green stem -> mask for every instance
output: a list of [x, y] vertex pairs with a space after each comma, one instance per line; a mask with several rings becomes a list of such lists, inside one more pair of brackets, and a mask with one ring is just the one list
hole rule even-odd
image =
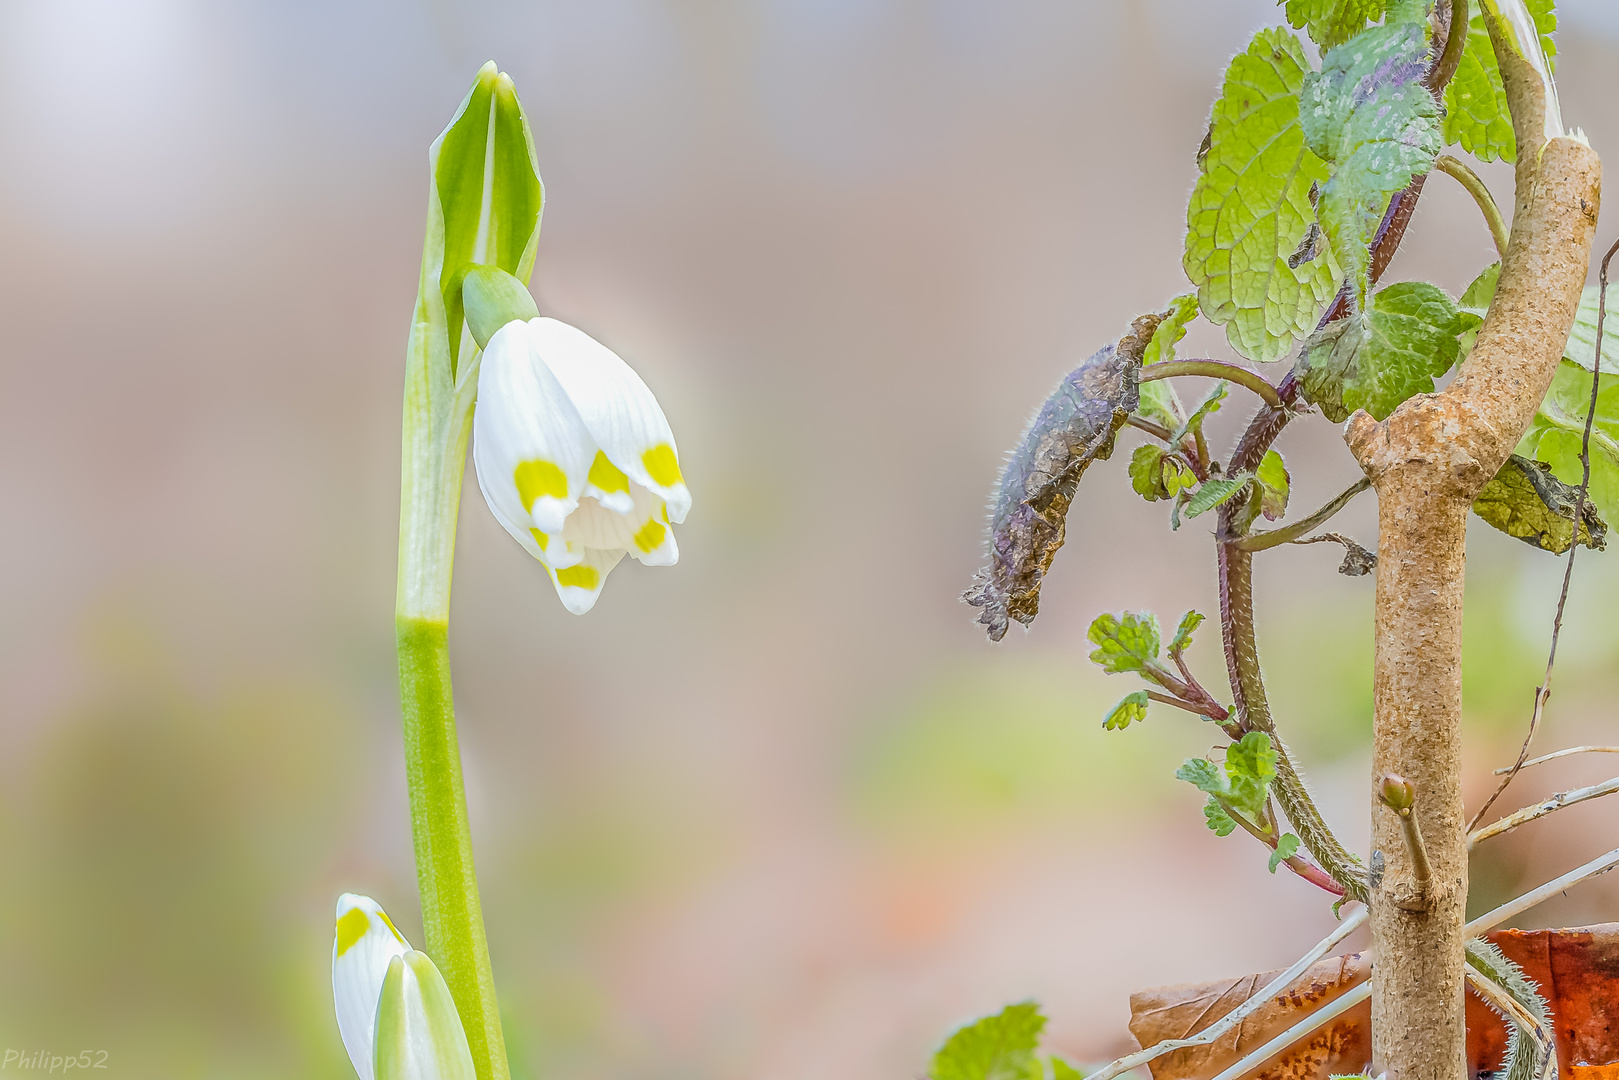
[[1486, 220], [1499, 257], [1504, 256], [1509, 238], [1509, 230], [1497, 205], [1488, 189], [1478, 175], [1462, 161], [1448, 155], [1441, 155], [1435, 160], [1434, 169], [1455, 178], [1473, 198]]
[[1258, 660], [1252, 605], [1252, 554], [1229, 543], [1218, 544], [1222, 590], [1222, 628], [1234, 696], [1239, 705], [1241, 722], [1247, 730], [1259, 730], [1269, 735], [1277, 757], [1273, 793], [1304, 846], [1350, 898], [1363, 901], [1367, 899], [1367, 877], [1362, 862], [1345, 849], [1321, 817], [1273, 726]]
[[1200, 376], [1229, 380], [1254, 392], [1273, 408], [1279, 408], [1282, 402], [1276, 388], [1257, 373], [1242, 366], [1212, 359], [1196, 359], [1160, 362], [1140, 369], [1139, 382], [1145, 382], [1180, 376]]
[[[464, 361], [453, 383], [446, 362], [427, 363], [428, 348], [413, 348], [406, 372], [398, 587], [395, 616], [407, 779], [426, 951], [440, 971], [454, 999], [469, 1044], [478, 1080], [510, 1080], [476, 878], [454, 713], [448, 650], [448, 620], [456, 526], [479, 364]], [[434, 326], [419, 310], [416, 336], [431, 334]]]
[[438, 967], [457, 1005], [480, 1080], [505, 1080], [509, 1075], [474, 865], [454, 713], [446, 621], [402, 616], [396, 618], [406, 769], [426, 950]]
[[1371, 483], [1369, 479], [1363, 477], [1315, 513], [1290, 525], [1271, 530], [1250, 533], [1229, 541], [1233, 546], [1245, 552], [1265, 550], [1297, 540], [1326, 522], [1340, 510], [1356, 495], [1368, 489]]

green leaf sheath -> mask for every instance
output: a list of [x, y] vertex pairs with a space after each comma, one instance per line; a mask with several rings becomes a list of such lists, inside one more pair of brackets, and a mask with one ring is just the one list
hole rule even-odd
[[[1455, 73], [1445, 92], [1446, 113], [1443, 125], [1443, 135], [1447, 144], [1456, 144], [1483, 161], [1499, 159], [1515, 162], [1515, 141], [1507, 102], [1498, 65], [1479, 4], [1475, 2], [1470, 8], [1471, 12], [1466, 46]], [[1555, 56], [1556, 47], [1551, 35], [1557, 24], [1552, 0], [1526, 0], [1526, 5], [1540, 35], [1541, 42], [1548, 58]]]
[[1398, 23], [1369, 29], [1326, 53], [1321, 71], [1305, 76], [1300, 102], [1301, 126], [1308, 149], [1332, 165], [1331, 175], [1321, 188], [1316, 212], [1337, 259], [1349, 279], [1358, 305], [1363, 305], [1369, 284], [1370, 258], [1368, 249], [1393, 195], [1407, 187], [1415, 176], [1428, 171], [1442, 146], [1436, 102], [1423, 82], [1430, 56], [1424, 23]]
[[1035, 1080], [1043, 1075], [1043, 1068], [1035, 1053], [1046, 1021], [1036, 1004], [1031, 1001], [1010, 1005], [998, 1013], [982, 1018], [955, 1031], [935, 1054], [929, 1072], [929, 1080]]
[[1384, 13], [1384, 0], [1285, 0], [1285, 14], [1290, 25], [1297, 29], [1305, 29], [1310, 39], [1324, 50], [1345, 42], [1360, 32], [1368, 23], [1380, 20]]
[[1434, 390], [1434, 379], [1448, 372], [1461, 358], [1459, 335], [1477, 329], [1480, 317], [1458, 308], [1440, 288], [1424, 282], [1402, 282], [1375, 292], [1366, 311], [1331, 324], [1312, 337], [1305, 347], [1300, 381], [1305, 397], [1335, 423], [1343, 421], [1357, 409], [1364, 408], [1376, 419], [1384, 419], [1406, 398]]
[[433, 149], [434, 181], [443, 229], [443, 253], [437, 283], [445, 314], [451, 374], [457, 373], [462, 352], [477, 348], [463, 335], [464, 319], [461, 280], [470, 264], [495, 265], [526, 283], [531, 275], [543, 198], [532, 137], [509, 79], [492, 71], [491, 64], [484, 69], [458, 114]]
[[473, 860], [453, 706], [446, 623], [400, 617], [396, 624], [403, 716], [406, 771], [426, 949], [436, 963], [457, 1006], [480, 1080], [505, 1080], [509, 1075]]
[[1221, 94], [1212, 111], [1207, 150], [1189, 203], [1183, 268], [1198, 291], [1199, 310], [1213, 323], [1224, 326], [1231, 346], [1252, 361], [1275, 361], [1288, 355], [1294, 342], [1313, 328], [1321, 307], [1333, 297], [1339, 282], [1338, 263], [1324, 247], [1312, 254], [1306, 242], [1316, 222], [1310, 191], [1329, 179], [1325, 163], [1305, 145], [1298, 97], [1310, 68], [1297, 38], [1281, 28], [1261, 31], [1227, 69]]

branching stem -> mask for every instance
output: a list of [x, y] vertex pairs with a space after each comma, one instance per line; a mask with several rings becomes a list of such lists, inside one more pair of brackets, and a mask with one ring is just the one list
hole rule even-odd
[[1521, 809], [1471, 833], [1467, 840], [1469, 851], [1478, 843], [1571, 805], [1619, 792], [1619, 776], [1599, 784], [1558, 793], [1544, 800]]
[[1126, 423], [1166, 443], [1170, 443], [1173, 433], [1169, 428], [1133, 413], [1126, 418]]
[[1254, 552], [1268, 549], [1295, 541], [1316, 529], [1334, 516], [1357, 495], [1371, 487], [1371, 481], [1364, 476], [1313, 514], [1292, 524], [1275, 529], [1252, 533], [1229, 540], [1230, 545], [1247, 552]]

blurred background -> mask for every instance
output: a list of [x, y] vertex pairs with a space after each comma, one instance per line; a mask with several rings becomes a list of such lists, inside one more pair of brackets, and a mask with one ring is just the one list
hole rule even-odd
[[[1085, 626], [1102, 609], [1216, 610], [1207, 524], [1168, 531], [1165, 512], [1130, 493], [1122, 455], [1090, 472], [1033, 630], [990, 647], [957, 597], [980, 561], [985, 499], [1024, 420], [1067, 368], [1186, 287], [1178, 264], [1195, 153], [1226, 59], [1280, 14], [1267, 0], [594, 0], [590, 2], [11, 0], [0, 6], [0, 318], [0, 492], [0, 1049], [105, 1052], [126, 1077], [348, 1077], [329, 1002], [331, 915], [339, 891], [370, 892], [420, 942], [399, 739], [392, 631], [402, 362], [425, 215], [427, 150], [486, 58], [512, 73], [531, 117], [548, 198], [534, 288], [542, 311], [586, 328], [636, 365], [672, 418], [695, 499], [676, 570], [623, 564], [589, 617], [573, 618], [467, 485], [451, 634], [475, 840], [514, 1069], [523, 1078], [879, 1078], [916, 1076], [953, 1023], [1032, 996], [1051, 1013], [1050, 1045], [1083, 1061], [1124, 1051], [1131, 989], [1280, 967], [1331, 926], [1327, 899], [1293, 877], [1266, 875], [1259, 845], [1204, 829], [1198, 794], [1171, 773], [1214, 741], [1208, 728], [1165, 708], [1123, 733], [1103, 733], [1100, 717], [1131, 685], [1088, 665]], [[1366, 838], [1372, 581], [1337, 576], [1339, 552], [1318, 546], [1267, 553], [1257, 569], [1261, 641], [1278, 715], [1333, 821], [1357, 848]], [[1472, 804], [1516, 751], [1542, 669], [1561, 563], [1483, 527], [1472, 538], [1466, 649]], [[1619, 679], [1619, 555], [1581, 557], [1540, 749], [1612, 741]], [[1474, 858], [1476, 911], [1619, 843], [1619, 806], [1596, 802], [1492, 843]], [[1558, 72], [1566, 116], [1600, 148], [1618, 146], [1619, 11], [1606, 0], [1565, 0]], [[1476, 210], [1455, 184], [1435, 177], [1387, 280], [1427, 277], [1458, 293], [1493, 255]], [[1357, 475], [1334, 427], [1317, 418], [1282, 437], [1300, 510], [1318, 505]], [[1619, 919], [1619, 886], [1605, 878], [1531, 912], [1525, 926]], [[1613, 774], [1612, 757], [1532, 769], [1502, 806]], [[1372, 544], [1376, 506], [1364, 495], [1336, 526]], [[1212, 623], [1192, 655], [1210, 687], [1224, 686]], [[1218, 332], [1197, 326], [1183, 354], [1231, 357]], [[1227, 446], [1250, 406], [1235, 400], [1211, 427]], [[1510, 173], [1484, 173], [1508, 205]]]

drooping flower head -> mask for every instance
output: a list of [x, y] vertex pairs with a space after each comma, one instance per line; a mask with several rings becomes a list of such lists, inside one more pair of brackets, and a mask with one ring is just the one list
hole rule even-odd
[[638, 375], [615, 353], [580, 330], [549, 317], [506, 322], [488, 341], [482, 356], [474, 424], [474, 459], [480, 488], [497, 521], [546, 568], [565, 607], [579, 615], [593, 607], [608, 574], [626, 554], [649, 566], [674, 565], [679, 555], [671, 525], [682, 522], [691, 506], [670, 427], [654, 396]]
[[442, 977], [427, 955], [413, 950], [376, 901], [358, 894], [345, 894], [338, 900], [333, 955], [333, 989], [337, 1020], [342, 1040], [360, 1080], [474, 1080], [475, 1072], [469, 1046], [456, 1006]]

